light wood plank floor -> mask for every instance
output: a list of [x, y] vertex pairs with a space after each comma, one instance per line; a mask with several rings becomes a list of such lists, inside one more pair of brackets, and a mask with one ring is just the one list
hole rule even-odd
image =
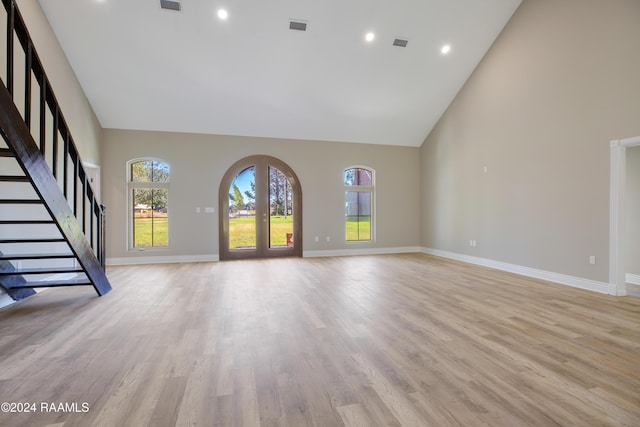
[[[100, 299], [89, 289], [51, 289], [0, 311], [0, 402], [37, 403], [38, 413], [0, 413], [1, 426], [266, 426], [640, 426], [640, 299], [612, 297], [420, 254], [332, 258], [259, 260], [108, 268], [114, 291]], [[42, 412], [39, 403], [77, 404], [77, 412]]]

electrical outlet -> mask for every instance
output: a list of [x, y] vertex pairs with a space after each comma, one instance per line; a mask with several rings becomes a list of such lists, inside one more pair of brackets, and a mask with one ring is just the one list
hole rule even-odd
[[331, 240], [330, 236], [326, 236], [326, 242], [330, 242]]
[[595, 255], [593, 255], [589, 257], [589, 262], [591, 265], [595, 265], [596, 263], [596, 259]]
[[315, 236], [314, 240], [316, 241], [314, 242], [319, 242], [319, 236]]

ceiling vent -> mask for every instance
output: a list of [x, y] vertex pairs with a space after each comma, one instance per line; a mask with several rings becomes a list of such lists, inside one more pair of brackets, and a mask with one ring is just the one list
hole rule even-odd
[[162, 9], [165, 9], [177, 11], [181, 11], [181, 2], [176, 0], [160, 0], [160, 5]]
[[307, 27], [307, 23], [306, 22], [296, 21], [291, 20], [289, 28], [292, 30], [306, 31]]
[[404, 47], [406, 47], [408, 43], [408, 40], [405, 39], [395, 38], [393, 44], [393, 46]]

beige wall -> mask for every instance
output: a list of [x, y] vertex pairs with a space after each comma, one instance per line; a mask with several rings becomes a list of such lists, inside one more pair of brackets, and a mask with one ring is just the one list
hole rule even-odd
[[640, 145], [626, 150], [627, 161], [626, 166], [626, 223], [626, 228], [625, 239], [627, 256], [626, 265], [626, 272], [636, 275], [640, 275]]
[[[419, 181], [419, 148], [344, 143], [297, 141], [259, 138], [116, 130], [104, 130], [105, 141], [102, 152], [103, 166], [103, 200], [107, 207], [108, 258], [172, 256], [199, 256], [218, 255], [218, 189], [224, 173], [234, 162], [249, 155], [264, 154], [281, 159], [295, 171], [301, 183], [303, 194], [303, 251], [416, 247], [419, 243]], [[170, 163], [171, 171], [170, 204], [170, 249], [165, 251], [127, 252], [126, 162], [138, 157], [153, 157], [163, 159]], [[342, 178], [343, 169], [354, 165], [365, 165], [375, 169], [377, 182], [377, 238], [374, 244], [345, 244], [344, 239], [344, 190]], [[196, 213], [196, 207], [215, 207], [216, 214]], [[319, 243], [314, 241], [314, 236], [319, 236]], [[326, 236], [330, 236], [331, 242], [326, 242]]]
[[66, 57], [37, 0], [17, 0], [18, 7], [25, 21], [34, 44], [63, 112], [83, 161], [100, 165], [100, 145], [102, 129]]
[[[421, 152], [422, 210], [421, 217], [421, 244], [426, 247], [500, 261], [604, 282], [608, 281], [609, 175], [609, 140], [640, 135], [640, 48], [640, 0], [525, 0], [424, 143]], [[597, 265], [589, 265], [589, 255], [596, 255]], [[469, 239], [476, 239], [477, 247], [469, 247]]]

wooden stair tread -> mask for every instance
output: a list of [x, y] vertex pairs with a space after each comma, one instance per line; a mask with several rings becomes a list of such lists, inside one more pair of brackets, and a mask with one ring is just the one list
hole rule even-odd
[[81, 273], [83, 272], [82, 268], [78, 267], [56, 267], [44, 268], [38, 267], [40, 268], [18, 268], [11, 270], [0, 270], [0, 276], [15, 275], [40, 274], [57, 273]]
[[0, 182], [30, 182], [29, 178], [27, 176], [21, 175], [0, 175]]
[[42, 200], [38, 199], [0, 199], [0, 204], [42, 204], [43, 202]]
[[53, 280], [33, 281], [26, 282], [18, 286], [13, 286], [9, 289], [37, 288], [52, 287], [82, 286], [91, 286], [92, 284], [90, 280], [82, 278], [82, 279]]
[[0, 148], [0, 157], [15, 157], [11, 149], [7, 148]]
[[24, 225], [45, 224], [55, 224], [54, 220], [47, 220], [0, 220], [0, 225]]
[[37, 253], [33, 254], [0, 254], [0, 260], [16, 260], [39, 259], [62, 259], [75, 258], [74, 254], [68, 253]]
[[16, 238], [12, 239], [0, 239], [0, 243], [53, 243], [66, 242], [66, 240], [62, 238], [49, 238], [45, 239], [41, 238]]

